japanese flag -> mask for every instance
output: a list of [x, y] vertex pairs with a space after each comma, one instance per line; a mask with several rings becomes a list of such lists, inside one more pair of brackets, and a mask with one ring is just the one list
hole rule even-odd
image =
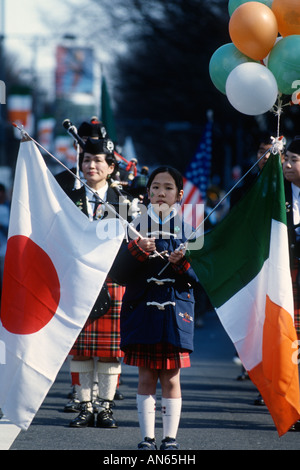
[[0, 322], [0, 341], [1, 349], [4, 353], [0, 362], [0, 407], [7, 418], [22, 429], [27, 429], [44, 399], [72, 346], [83, 326], [93, 306], [125, 234], [119, 220], [114, 219], [92, 222], [83, 214], [65, 194], [47, 167], [38, 149], [32, 141], [21, 142], [17, 164], [14, 185], [6, 256], [5, 262]]

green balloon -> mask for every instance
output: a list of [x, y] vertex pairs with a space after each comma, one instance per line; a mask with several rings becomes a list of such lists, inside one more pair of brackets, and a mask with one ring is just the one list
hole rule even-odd
[[213, 83], [217, 89], [221, 92], [226, 95], [226, 83], [228, 76], [233, 69], [237, 66], [243, 63], [248, 62], [257, 62], [240, 52], [233, 43], [229, 43], [222, 46], [215, 51], [210, 60], [209, 67], [209, 71], [210, 77]]
[[[252, 0], [229, 0], [228, 7], [229, 15], [231, 16], [235, 9], [236, 9], [241, 5], [250, 1], [254, 1]], [[265, 4], [267, 6], [271, 8], [272, 6], [273, 0], [254, 0], [257, 1], [259, 3]]]
[[270, 53], [268, 61], [268, 67], [275, 77], [277, 82], [279, 91], [284, 94], [288, 95], [292, 95], [296, 90], [300, 88], [300, 35], [291, 35], [283, 38], [275, 44]]

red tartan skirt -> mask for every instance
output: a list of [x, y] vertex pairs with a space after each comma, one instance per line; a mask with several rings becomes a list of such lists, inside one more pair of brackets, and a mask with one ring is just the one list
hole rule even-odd
[[150, 368], [151, 369], [175, 369], [179, 368], [190, 367], [190, 356], [188, 351], [180, 349], [168, 343], [159, 343], [157, 344], [137, 344], [126, 347], [125, 354], [123, 362], [128, 365]]
[[126, 288], [124, 287], [112, 282], [108, 277], [106, 280], [111, 298], [111, 306], [108, 312], [100, 318], [92, 321], [88, 319], [73, 346], [69, 354], [88, 357], [123, 357], [124, 353], [120, 349], [120, 314], [122, 299]]
[[294, 308], [294, 324], [296, 331], [299, 337], [300, 331], [300, 289], [298, 284], [297, 283], [297, 277], [300, 266], [300, 263], [298, 259], [294, 260], [293, 268], [291, 272], [293, 288]]

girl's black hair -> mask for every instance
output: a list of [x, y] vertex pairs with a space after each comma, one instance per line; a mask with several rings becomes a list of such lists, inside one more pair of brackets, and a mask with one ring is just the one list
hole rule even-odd
[[183, 179], [181, 173], [176, 169], [172, 167], [168, 166], [162, 166], [157, 168], [151, 173], [151, 174], [148, 180], [147, 185], [147, 189], [149, 189], [156, 175], [160, 174], [161, 173], [168, 173], [171, 175], [175, 182], [178, 192], [182, 190], [183, 188]]

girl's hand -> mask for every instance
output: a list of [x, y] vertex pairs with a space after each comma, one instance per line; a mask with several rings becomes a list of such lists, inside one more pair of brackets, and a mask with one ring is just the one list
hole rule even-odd
[[141, 249], [145, 251], [146, 252], [150, 253], [156, 250], [155, 240], [154, 236], [153, 238], [146, 238], [140, 239], [137, 243]]
[[184, 254], [182, 250], [177, 250], [179, 251], [175, 251], [171, 253], [170, 253], [169, 257], [169, 261], [170, 263], [177, 264], [181, 262], [184, 256]]

